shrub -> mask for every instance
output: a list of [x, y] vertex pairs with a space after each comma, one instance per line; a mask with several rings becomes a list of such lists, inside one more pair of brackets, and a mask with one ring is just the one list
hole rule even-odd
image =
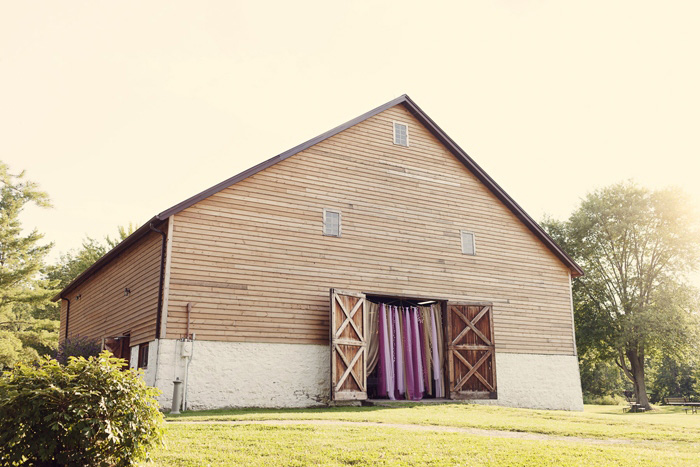
[[60, 342], [56, 355], [56, 359], [62, 364], [67, 364], [70, 357], [82, 357], [86, 358], [98, 356], [100, 354], [102, 345], [100, 340], [86, 337], [76, 336], [77, 337], [67, 338]]
[[625, 398], [618, 395], [590, 395], [584, 394], [583, 399], [585, 404], [602, 405], [624, 405], [628, 403]]
[[130, 466], [148, 458], [149, 449], [162, 443], [163, 431], [163, 418], [155, 398], [160, 393], [157, 389], [148, 387], [136, 371], [121, 371], [123, 360], [112, 358], [107, 351], [95, 358], [70, 357], [66, 366], [46, 357], [37, 366], [19, 365], [0, 376], [0, 457], [2, 465], [13, 466], [25, 465], [104, 466]]

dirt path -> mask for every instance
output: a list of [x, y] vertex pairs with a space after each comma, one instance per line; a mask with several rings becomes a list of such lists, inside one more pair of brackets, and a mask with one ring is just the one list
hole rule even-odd
[[276, 426], [295, 425], [312, 425], [323, 426], [334, 425], [378, 427], [393, 428], [416, 431], [459, 433], [488, 437], [533, 440], [562, 441], [601, 445], [620, 444], [634, 444], [636, 440], [616, 439], [607, 439], [587, 438], [571, 436], [561, 436], [524, 432], [510, 431], [431, 425], [400, 424], [392, 423], [328, 420], [199, 420], [195, 421], [175, 420], [167, 423], [180, 424], [216, 424], [239, 425], [272, 425]]

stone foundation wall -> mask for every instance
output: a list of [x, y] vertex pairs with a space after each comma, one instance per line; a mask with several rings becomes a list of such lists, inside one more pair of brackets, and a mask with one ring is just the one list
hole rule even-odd
[[551, 355], [500, 353], [496, 352], [496, 371], [498, 400], [478, 401], [478, 403], [525, 408], [566, 410], [579, 411], [583, 410], [583, 401], [577, 357], [572, 355]]
[[[159, 368], [157, 374], [156, 386], [163, 391], [160, 401], [163, 407], [170, 407], [172, 402], [173, 381], [176, 377], [187, 383], [187, 409], [197, 410], [228, 407], [267, 407], [271, 408], [323, 406], [329, 403], [330, 390], [329, 383], [329, 370], [330, 354], [328, 346], [318, 345], [256, 343], [240, 343], [213, 341], [195, 341], [191, 343], [161, 338], [159, 347]], [[184, 349], [186, 354], [191, 352], [191, 357], [182, 357], [183, 347], [191, 344], [191, 349]], [[189, 359], [189, 370], [185, 369]]]
[[[150, 343], [149, 365], [145, 376], [148, 383], [161, 389], [163, 393], [159, 400], [164, 408], [170, 408], [175, 377], [187, 383], [187, 409], [197, 410], [230, 407], [304, 407], [328, 405], [330, 392], [329, 347], [321, 345], [256, 343], [239, 343], [212, 341], [195, 341], [191, 343], [168, 339]], [[498, 400], [474, 401], [480, 403], [524, 408], [570, 410], [582, 410], [583, 406], [578, 364], [576, 356], [502, 353], [496, 352], [496, 360]], [[150, 359], [159, 361], [156, 375], [155, 362]], [[189, 371], [185, 370], [189, 359]]]

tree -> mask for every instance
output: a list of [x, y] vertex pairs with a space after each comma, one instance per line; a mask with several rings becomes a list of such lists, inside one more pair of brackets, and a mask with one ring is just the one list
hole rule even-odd
[[32, 204], [42, 207], [50, 207], [48, 195], [39, 189], [36, 183], [25, 180], [25, 173], [11, 174], [7, 165], [0, 161], [0, 347], [0, 368], [12, 365], [18, 361], [37, 359], [39, 352], [32, 344], [39, 348], [55, 346], [56, 340], [54, 336], [57, 326], [44, 316], [35, 316], [35, 312], [45, 310], [50, 298], [56, 291], [53, 282], [41, 278], [40, 272], [44, 264], [44, 260], [52, 245], [39, 245], [43, 236], [36, 229], [25, 235], [22, 231], [20, 215], [26, 206]]
[[601, 399], [613, 395], [622, 395], [626, 389], [632, 389], [627, 387], [625, 383], [629, 384], [621, 369], [610, 359], [601, 358], [595, 350], [592, 349], [583, 353], [579, 352], [579, 365], [580, 369], [582, 390], [585, 396]]
[[698, 387], [700, 372], [700, 366], [697, 351], [689, 354], [686, 358], [679, 359], [660, 354], [652, 359], [651, 370], [651, 382], [650, 386], [656, 401], [660, 401], [667, 397], [676, 397], [680, 396], [693, 398], [698, 396]]
[[2, 185], [0, 191], [0, 370], [20, 362], [38, 361], [39, 356], [55, 354], [58, 343], [59, 315], [59, 306], [49, 299], [103, 255], [135, 230], [135, 226], [119, 227], [116, 238], [108, 236], [102, 241], [87, 237], [79, 250], [62, 255], [57, 264], [45, 268], [45, 258], [52, 244], [40, 245], [43, 236], [35, 230], [24, 236], [19, 216], [25, 207], [32, 204], [42, 207], [50, 207], [49, 196], [39, 189], [37, 184], [26, 180], [24, 172], [13, 176], [6, 164], [0, 162], [0, 181]]
[[59, 260], [56, 264], [49, 266], [46, 270], [46, 275], [49, 280], [57, 281], [57, 288], [62, 289], [105, 254], [134, 232], [138, 227], [134, 224], [130, 223], [126, 226], [117, 226], [117, 236], [114, 238], [108, 235], [101, 241], [88, 236], [83, 241], [79, 249], [62, 254]]
[[566, 222], [544, 221], [545, 228], [574, 258], [587, 273], [575, 282], [574, 289], [577, 342], [581, 354], [594, 351], [604, 358], [612, 358], [632, 383], [637, 402], [650, 409], [646, 388], [645, 359], [658, 351], [668, 356], [679, 356], [697, 341], [698, 292], [689, 285], [688, 274], [695, 269], [700, 258], [700, 231], [696, 214], [686, 196], [677, 189], [652, 191], [629, 182], [600, 189], [588, 195]]

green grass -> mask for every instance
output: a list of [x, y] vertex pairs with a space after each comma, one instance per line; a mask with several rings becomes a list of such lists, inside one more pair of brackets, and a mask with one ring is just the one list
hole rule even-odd
[[471, 404], [456, 404], [434, 405], [407, 404], [399, 407], [343, 407], [316, 409], [250, 409], [191, 412], [175, 416], [168, 416], [169, 420], [325, 420], [358, 421], [462, 427], [526, 432], [564, 436], [574, 436], [596, 438], [613, 438], [637, 440], [700, 442], [700, 415], [686, 415], [682, 409], [677, 407], [663, 407], [651, 413], [635, 414], [622, 412], [622, 406], [587, 406], [583, 413], [575, 412], [517, 409]]
[[[473, 405], [409, 405], [391, 408], [357, 407], [319, 409], [253, 410], [235, 410], [196, 412], [166, 417], [170, 421], [209, 421], [201, 424], [169, 423], [166, 429], [166, 447], [155, 453], [155, 466], [279, 465], [288, 466], [319, 465], [429, 465], [434, 466], [469, 465], [518, 466], [522, 465], [553, 466], [602, 465], [639, 466], [700, 465], [700, 415], [686, 415], [681, 409], [665, 408], [648, 414], [623, 414], [620, 406], [587, 406], [584, 413], [514, 409]], [[534, 434], [622, 440], [615, 444], [592, 444], [585, 441], [535, 440], [492, 437], [463, 433], [421, 431], [391, 427], [352, 425], [313, 425], [313, 420], [363, 421], [398, 424], [437, 425], [525, 432]], [[308, 424], [279, 426], [215, 423], [227, 420], [310, 420]]]

